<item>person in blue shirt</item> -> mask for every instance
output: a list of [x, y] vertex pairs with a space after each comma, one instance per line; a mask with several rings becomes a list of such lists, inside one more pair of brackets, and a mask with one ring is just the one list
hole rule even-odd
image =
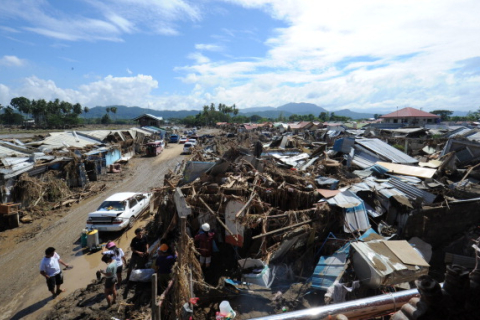
[[159, 247], [158, 252], [158, 257], [156, 260], [156, 270], [158, 278], [158, 283], [160, 290], [159, 294], [164, 291], [168, 287], [168, 283], [171, 279], [172, 268], [176, 261], [177, 255], [170, 252], [168, 245], [164, 243]]

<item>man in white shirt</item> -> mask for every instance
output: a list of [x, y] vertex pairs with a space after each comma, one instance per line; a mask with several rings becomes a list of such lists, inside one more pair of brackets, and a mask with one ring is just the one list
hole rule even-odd
[[[61, 264], [68, 268], [69, 268], [69, 265], [63, 262], [60, 257], [55, 251], [56, 248], [50, 247], [45, 250], [45, 256], [42, 260], [40, 264], [40, 274], [46, 278], [46, 282], [49, 290], [54, 297], [64, 291], [66, 290], [60, 288], [63, 283], [63, 277], [61, 269], [59, 264]], [[56, 286], [56, 291], [54, 290]]]

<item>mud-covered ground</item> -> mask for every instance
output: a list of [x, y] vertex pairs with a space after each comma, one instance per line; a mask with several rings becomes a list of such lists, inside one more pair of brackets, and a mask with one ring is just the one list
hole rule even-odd
[[[107, 174], [99, 181], [94, 183], [108, 184], [106, 190], [96, 194], [67, 209], [51, 211], [44, 218], [35, 220], [30, 224], [23, 224], [18, 228], [0, 233], [0, 268], [1, 272], [0, 291], [0, 319], [38, 319], [73, 292], [78, 289], [87, 287], [95, 277], [95, 271], [101, 267], [100, 253], [89, 254], [80, 247], [78, 242], [81, 231], [84, 227], [88, 213], [95, 210], [104, 199], [114, 193], [128, 191], [148, 192], [154, 187], [162, 186], [164, 174], [174, 167], [185, 158], [181, 153], [184, 145], [169, 144], [162, 154], [154, 158], [139, 157], [130, 160], [120, 174]], [[39, 273], [39, 264], [44, 254], [44, 249], [50, 246], [54, 246], [63, 260], [75, 267], [70, 270], [64, 271], [66, 292], [53, 299], [47, 290], [44, 278]], [[104, 235], [102, 240], [116, 240], [122, 248], [127, 249], [132, 236], [130, 233]], [[144, 225], [149, 218], [148, 214], [137, 222], [137, 226]], [[103, 300], [97, 304], [105, 304]]]

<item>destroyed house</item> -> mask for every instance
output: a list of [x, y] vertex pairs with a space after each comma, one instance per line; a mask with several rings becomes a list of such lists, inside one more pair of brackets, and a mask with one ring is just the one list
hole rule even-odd
[[137, 117], [131, 120], [136, 121], [137, 121], [139, 126], [142, 127], [149, 127], [147, 126], [159, 127], [163, 125], [164, 121], [162, 117], [155, 116], [150, 114], [144, 114], [142, 115]]

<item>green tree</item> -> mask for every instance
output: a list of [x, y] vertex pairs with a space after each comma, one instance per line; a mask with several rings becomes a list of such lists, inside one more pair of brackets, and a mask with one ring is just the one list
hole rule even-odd
[[31, 102], [30, 100], [24, 97], [19, 97], [11, 99], [10, 104], [10, 106], [16, 109], [22, 113], [26, 114], [27, 116], [31, 113], [32, 109]]
[[319, 116], [319, 120], [324, 122], [328, 121], [329, 116], [328, 112], [321, 112]]
[[436, 110], [429, 112], [436, 115], [439, 115], [441, 117], [441, 121], [445, 121], [449, 120], [450, 117], [453, 113], [453, 111], [445, 110]]
[[255, 123], [259, 122], [262, 118], [261, 116], [257, 115], [254, 115], [250, 116], [250, 122]]
[[82, 114], [82, 106], [78, 103], [77, 103], [73, 105], [73, 111], [77, 116], [81, 114]]
[[24, 117], [20, 114], [15, 112], [15, 111], [12, 107], [8, 106], [9, 107], [4, 108], [4, 112], [0, 116], [0, 120], [3, 124], [7, 124], [11, 125], [12, 124], [19, 125], [23, 123]]
[[102, 117], [100, 121], [102, 125], [103, 124], [110, 124], [111, 122], [111, 120], [108, 113], [106, 114]]
[[86, 115], [90, 110], [89, 107], [85, 106], [83, 109], [84, 118], [84, 122], [87, 122]]
[[111, 107], [110, 110], [114, 115], [114, 118], [116, 122], [116, 115], [118, 108], [116, 107]]

